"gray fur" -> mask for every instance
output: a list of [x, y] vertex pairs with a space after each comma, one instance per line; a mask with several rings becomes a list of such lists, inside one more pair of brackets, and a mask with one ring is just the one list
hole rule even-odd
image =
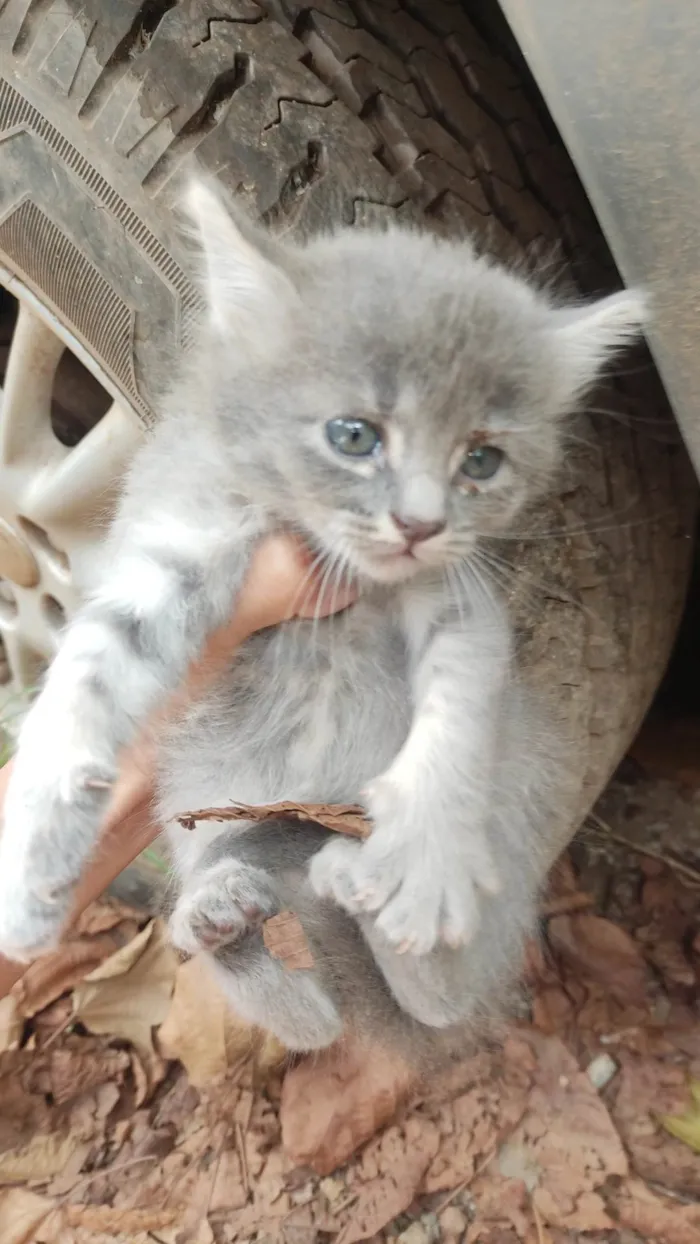
[[[588, 307], [559, 308], [542, 292], [459, 244], [408, 231], [338, 233], [294, 250], [237, 225], [216, 194], [201, 184], [192, 190], [191, 209], [200, 229], [210, 319], [194, 357], [166, 403], [159, 429], [134, 462], [104, 560], [107, 572], [68, 631], [43, 691], [23, 728], [0, 849], [0, 951], [21, 959], [54, 943], [79, 873], [93, 848], [106, 795], [85, 779], [114, 777], [119, 751], [178, 683], [210, 632], [231, 614], [255, 541], [280, 524], [303, 533], [322, 558], [330, 583], [355, 576], [362, 594], [354, 608], [327, 620], [289, 623], [250, 638], [216, 688], [168, 730], [160, 752], [160, 810], [170, 834], [180, 892], [170, 924], [177, 944], [211, 949], [233, 1004], [296, 1048], [320, 1048], [346, 1024], [422, 1056], [484, 1020], [515, 977], [556, 832], [558, 774], [553, 737], [517, 672], [508, 617], [479, 563], [484, 541], [512, 532], [522, 511], [551, 487], [562, 456], [563, 422], [611, 353], [638, 333], [643, 307], [636, 294], [619, 294]], [[184, 810], [230, 801], [365, 801], [375, 827], [364, 845], [284, 823], [253, 829], [204, 825], [184, 832], [175, 819]], [[263, 950], [258, 926], [265, 913], [288, 905], [298, 911], [314, 949], [316, 969], [293, 976]], [[383, 449], [371, 460], [342, 458], [324, 436], [328, 419], [366, 416], [383, 428]], [[458, 475], [464, 452], [487, 443], [505, 452], [503, 467], [482, 483]], [[407, 551], [400, 523], [444, 528]]]

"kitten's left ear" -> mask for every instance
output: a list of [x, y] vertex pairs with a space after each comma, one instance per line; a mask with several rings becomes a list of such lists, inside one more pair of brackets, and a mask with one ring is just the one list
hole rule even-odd
[[566, 383], [573, 398], [592, 385], [605, 365], [615, 353], [639, 339], [648, 316], [648, 301], [645, 293], [630, 290], [613, 294], [587, 306], [555, 310], [554, 328], [557, 345], [561, 351]]
[[295, 299], [295, 289], [282, 267], [275, 260], [275, 243], [251, 222], [237, 217], [215, 185], [203, 178], [190, 182], [186, 198], [186, 206], [198, 232], [204, 266], [204, 283], [212, 326], [227, 333], [242, 333], [249, 339], [256, 331], [269, 341], [269, 332], [276, 315], [284, 312]]

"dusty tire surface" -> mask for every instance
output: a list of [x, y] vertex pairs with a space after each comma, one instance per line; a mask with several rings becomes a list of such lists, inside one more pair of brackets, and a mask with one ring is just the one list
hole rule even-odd
[[[13, 0], [0, 9], [0, 263], [36, 292], [96, 358], [148, 427], [172, 355], [185, 348], [200, 305], [178, 231], [175, 190], [186, 164], [196, 162], [214, 173], [270, 224], [306, 233], [340, 220], [357, 226], [373, 220], [425, 218], [438, 229], [472, 230], [498, 255], [554, 253], [584, 291], [602, 291], [618, 284], [613, 265], [568, 158], [521, 66], [490, 21], [488, 5], [432, 0], [321, 0], [312, 6], [281, 0]], [[512, 588], [524, 660], [534, 682], [551, 687], [565, 728], [576, 742], [570, 785], [563, 797], [560, 846], [587, 810], [630, 740], [660, 679], [680, 617], [690, 561], [695, 488], [683, 449], [652, 369], [643, 357], [594, 398], [579, 428], [560, 496], [537, 521], [537, 538], [513, 545], [509, 560], [525, 569]]]

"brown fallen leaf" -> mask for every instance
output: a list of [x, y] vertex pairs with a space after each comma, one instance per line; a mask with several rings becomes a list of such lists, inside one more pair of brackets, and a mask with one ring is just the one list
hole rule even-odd
[[249, 1056], [262, 1079], [285, 1060], [286, 1052], [278, 1042], [236, 1016], [221, 990], [204, 955], [196, 957], [178, 965], [173, 996], [168, 1012], [157, 1032], [158, 1048], [165, 1058], [180, 1061], [186, 1069], [190, 1083], [197, 1088], [208, 1088]]
[[660, 973], [669, 991], [676, 987], [686, 990], [695, 989], [696, 983], [696, 974], [685, 953], [684, 948], [680, 940], [674, 941], [657, 937], [653, 943], [644, 946], [646, 957]]
[[504, 1153], [498, 1156], [502, 1173], [526, 1183], [545, 1225], [572, 1231], [610, 1230], [612, 1225], [599, 1189], [612, 1175], [623, 1176], [629, 1171], [624, 1149], [606, 1108], [587, 1076], [581, 1072], [575, 1059], [557, 1037], [544, 1037], [523, 1030], [520, 1035], [537, 1054], [537, 1068], [525, 1115], [509, 1139], [507, 1165], [503, 1167]]
[[128, 1237], [139, 1232], [154, 1232], [170, 1226], [178, 1220], [178, 1212], [173, 1210], [141, 1209], [118, 1209], [108, 1206], [82, 1205], [68, 1205], [64, 1211], [67, 1222], [73, 1227], [83, 1227], [92, 1232], [120, 1233]]
[[415, 1072], [392, 1051], [366, 1047], [351, 1036], [329, 1048], [300, 1063], [287, 1072], [283, 1085], [280, 1109], [283, 1148], [295, 1163], [309, 1166], [320, 1175], [327, 1175], [345, 1163], [351, 1155], [393, 1117], [416, 1083]]
[[612, 1195], [612, 1207], [619, 1225], [637, 1233], [650, 1241], [666, 1244], [700, 1244], [700, 1205], [683, 1205], [656, 1195], [640, 1180], [628, 1180], [623, 1183], [618, 1191]]
[[469, 1189], [474, 1218], [467, 1235], [468, 1244], [482, 1244], [482, 1240], [487, 1240], [494, 1244], [499, 1244], [503, 1241], [526, 1240], [532, 1217], [532, 1209], [528, 1183], [531, 1183], [530, 1172], [525, 1168], [524, 1176], [512, 1172], [507, 1178], [500, 1173], [495, 1163], [491, 1163], [486, 1171], [476, 1179]]
[[33, 1091], [40, 1091], [50, 1095], [56, 1105], [64, 1105], [81, 1095], [98, 1088], [106, 1083], [120, 1084], [132, 1064], [127, 1051], [105, 1049], [102, 1043], [93, 1042], [91, 1038], [69, 1038], [68, 1043], [38, 1053], [31, 1071], [31, 1084]]
[[109, 933], [103, 933], [89, 939], [65, 942], [54, 952], [40, 958], [30, 965], [13, 987], [11, 995], [15, 999], [19, 1014], [25, 1018], [31, 1018], [82, 981], [87, 975], [118, 950], [119, 945]]
[[461, 1065], [462, 1078], [461, 1091], [442, 1104], [437, 1114], [432, 1114], [441, 1134], [440, 1148], [426, 1175], [423, 1190], [428, 1193], [452, 1190], [468, 1183], [482, 1165], [486, 1155], [495, 1154], [499, 1146], [520, 1122], [526, 1109], [532, 1081], [527, 1046], [523, 1057], [522, 1047], [526, 1044], [511, 1037], [502, 1050], [478, 1054]]
[[152, 1035], [153, 1029], [163, 1022], [170, 1007], [178, 964], [176, 955], [168, 940], [162, 920], [153, 920], [139, 934], [88, 975], [74, 991], [74, 1017], [82, 1022], [89, 1031], [128, 1040], [148, 1055], [155, 1054]]
[[245, 1170], [238, 1151], [228, 1149], [222, 1152], [218, 1157], [210, 1194], [208, 1198], [208, 1208], [211, 1213], [221, 1212], [230, 1213], [242, 1209], [249, 1201], [249, 1190], [246, 1185]]
[[0, 1192], [0, 1239], [3, 1244], [34, 1244], [36, 1230], [54, 1213], [55, 1203], [20, 1187]]
[[111, 931], [122, 925], [128, 929], [133, 923], [143, 924], [143, 914], [109, 895], [104, 895], [99, 899], [87, 905], [71, 925], [71, 933], [78, 937], [88, 937]]
[[76, 1146], [75, 1138], [72, 1134], [38, 1133], [22, 1148], [0, 1153], [0, 1185], [19, 1183], [31, 1180], [48, 1180], [62, 1171]]
[[0, 1000], [0, 1054], [18, 1049], [22, 1035], [24, 1024], [18, 1008], [16, 999], [10, 994]]
[[555, 916], [548, 922], [547, 935], [550, 945], [566, 964], [605, 986], [621, 1002], [642, 1002], [647, 996], [648, 972], [640, 949], [625, 930], [603, 918], [586, 912]]
[[233, 803], [225, 807], [203, 809], [182, 814], [177, 820], [185, 828], [193, 830], [198, 821], [232, 821], [245, 820], [259, 823], [279, 817], [290, 818], [305, 822], [313, 821], [330, 830], [365, 839], [371, 831], [371, 825], [363, 808], [357, 805], [280, 802], [267, 805], [253, 805]]
[[42, 1092], [33, 1092], [28, 1082], [35, 1056], [25, 1048], [20, 1051], [10, 1051], [0, 1056], [0, 1151], [22, 1148], [36, 1133], [50, 1131], [52, 1122], [51, 1108]]
[[265, 921], [263, 925], [263, 941], [269, 953], [275, 958], [283, 962], [286, 968], [291, 971], [314, 968], [314, 959], [299, 918], [292, 911], [283, 911]]
[[347, 1210], [344, 1223], [334, 1244], [354, 1244], [372, 1238], [397, 1216], [407, 1210], [420, 1190], [424, 1174], [437, 1152], [440, 1141], [438, 1130], [430, 1120], [411, 1117], [401, 1126], [391, 1127], [372, 1143], [362, 1157], [360, 1165], [360, 1176], [370, 1174], [371, 1178], [359, 1185], [357, 1202]]

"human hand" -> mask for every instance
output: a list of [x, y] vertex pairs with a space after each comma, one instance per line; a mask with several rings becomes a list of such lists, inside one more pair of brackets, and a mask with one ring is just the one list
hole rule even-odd
[[357, 586], [344, 580], [339, 584], [333, 576], [328, 583], [324, 583], [324, 563], [319, 563], [298, 537], [285, 532], [270, 534], [263, 539], [255, 551], [236, 606], [236, 618], [241, 626], [245, 624], [251, 632], [295, 618], [326, 617], [351, 605], [357, 598]]
[[[220, 669], [229, 663], [236, 648], [254, 632], [295, 617], [323, 617], [349, 606], [357, 596], [354, 587], [324, 587], [323, 570], [315, 568], [313, 558], [298, 539], [285, 533], [266, 536], [255, 552], [234, 613], [229, 622], [210, 637], [202, 657], [191, 666], [184, 683], [165, 709], [158, 713], [136, 743], [121, 758], [118, 780], [102, 823], [101, 845], [74, 898], [74, 916], [106, 887], [157, 834], [160, 827], [149, 817], [158, 737], [164, 718], [179, 710], [214, 681]], [[18, 956], [26, 960], [35, 944], [37, 949], [54, 939], [66, 917], [63, 909], [51, 909], [52, 922], [47, 934], [44, 919], [37, 939], [25, 938], [27, 950], [20, 946]], [[16, 976], [16, 970], [9, 971], [0, 959], [0, 998]], [[5, 769], [0, 780], [0, 805], [4, 799], [12, 767], [12, 761]]]

